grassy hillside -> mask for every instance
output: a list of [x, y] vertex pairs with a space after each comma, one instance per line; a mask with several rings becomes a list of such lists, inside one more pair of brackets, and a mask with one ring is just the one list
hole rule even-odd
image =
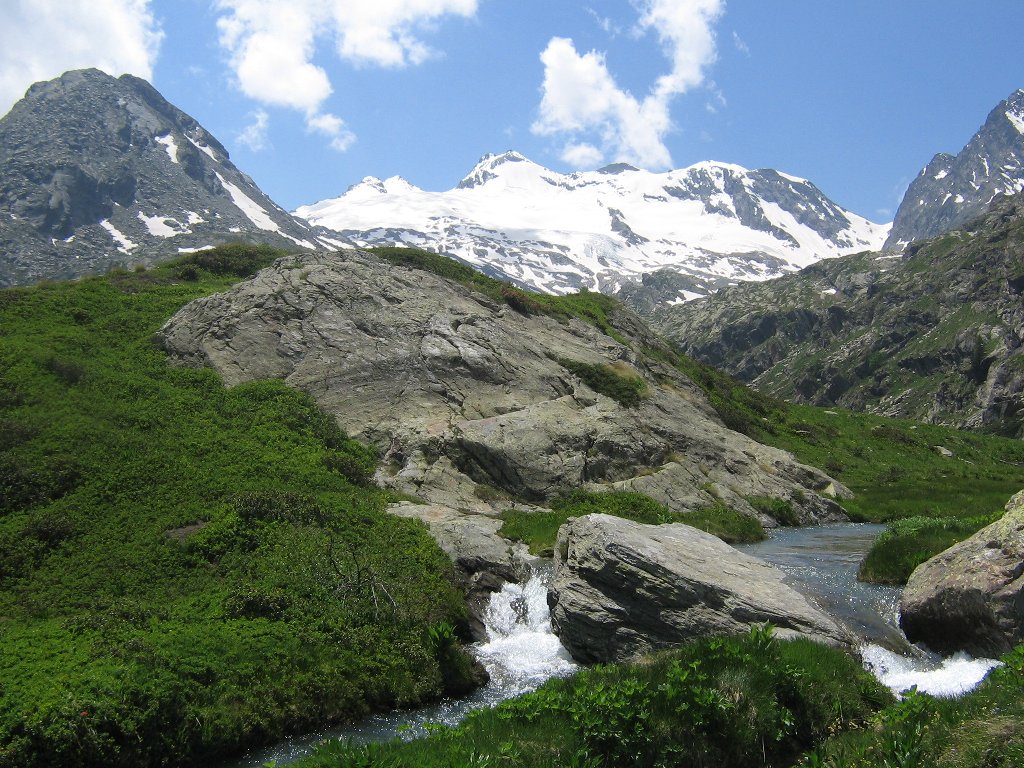
[[191, 299], [222, 289], [278, 255], [267, 248], [219, 248], [155, 270], [0, 292], [0, 766], [207, 764], [204, 757], [382, 706], [417, 703], [465, 685], [466, 661], [452, 650], [452, 627], [464, 619], [460, 596], [452, 585], [450, 564], [420, 524], [383, 514], [387, 496], [364, 482], [377, 460], [367, 448], [349, 439], [306, 397], [273, 380], [225, 389], [213, 371], [170, 368], [151, 336], [174, 311]]

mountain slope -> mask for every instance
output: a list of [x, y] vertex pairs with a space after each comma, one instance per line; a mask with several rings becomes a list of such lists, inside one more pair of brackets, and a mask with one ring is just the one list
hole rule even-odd
[[169, 103], [148, 83], [128, 74], [116, 79], [95, 69], [69, 72], [52, 81], [35, 84], [0, 122], [0, 286], [100, 272], [118, 264], [149, 263], [186, 251], [241, 237], [293, 249], [318, 247], [310, 227], [277, 206], [230, 162], [226, 149], [195, 120]]
[[1024, 194], [998, 201], [990, 211], [960, 231], [907, 247], [903, 256], [869, 253], [825, 261], [774, 281], [733, 287], [700, 301], [658, 311], [655, 325], [694, 357], [720, 367], [762, 391], [797, 401], [862, 409], [873, 412], [1020, 435], [1024, 401]]
[[686, 278], [671, 300], [682, 300], [738, 280], [761, 280], [788, 272], [823, 258], [880, 246], [888, 228], [871, 223], [838, 207], [809, 182], [770, 170], [749, 171], [738, 166], [707, 162], [659, 175], [620, 164], [592, 172], [563, 175], [539, 166], [516, 152], [487, 156], [452, 190], [438, 193], [421, 190], [399, 177], [384, 180], [368, 177], [338, 198], [299, 208], [296, 215], [344, 234], [338, 245], [409, 245], [446, 253], [490, 275], [545, 292], [562, 294], [585, 288], [610, 292], [664, 267], [680, 273]]
[[958, 155], [937, 154], [912, 183], [896, 214], [891, 232], [885, 244], [885, 248], [899, 248], [911, 241], [932, 237], [957, 228], [984, 212], [998, 195], [1011, 195], [1024, 190], [1024, 90], [1018, 90], [994, 108], [983, 125]]

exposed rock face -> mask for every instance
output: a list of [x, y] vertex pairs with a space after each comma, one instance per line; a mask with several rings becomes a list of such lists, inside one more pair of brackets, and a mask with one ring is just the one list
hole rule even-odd
[[913, 573], [901, 597], [901, 625], [909, 640], [920, 642], [941, 653], [965, 651], [978, 656], [995, 657], [1007, 652], [1024, 641], [1024, 491], [1014, 496], [1007, 505], [1003, 518], [921, 565]]
[[[228, 385], [275, 376], [311, 394], [349, 433], [379, 445], [387, 469], [378, 475], [381, 482], [437, 506], [490, 516], [511, 504], [483, 501], [495, 487], [522, 502], [539, 503], [578, 487], [639, 490], [678, 511], [690, 511], [722, 500], [741, 512], [757, 514], [743, 496], [755, 495], [789, 499], [803, 522], [842, 518], [840, 507], [819, 492], [833, 481], [818, 470], [797, 463], [790, 454], [760, 444], [724, 427], [698, 387], [679, 371], [647, 355], [646, 350], [666, 349], [632, 314], [621, 310], [613, 320], [619, 341], [581, 320], [524, 314], [461, 285], [420, 270], [392, 266], [367, 253], [353, 251], [286, 258], [225, 293], [192, 302], [169, 321], [159, 334], [171, 358], [181, 364], [214, 366]], [[559, 359], [609, 366], [621, 374], [642, 379], [647, 391], [638, 406], [630, 408], [596, 392], [559, 363]]]
[[715, 537], [683, 524], [649, 526], [605, 515], [590, 515], [570, 521], [560, 529], [556, 550], [556, 570], [549, 598], [553, 625], [561, 641], [577, 660], [586, 663], [616, 662], [706, 636], [744, 632], [757, 623], [772, 622], [779, 637], [804, 636], [833, 645], [849, 645], [847, 631], [784, 583], [782, 573], [764, 562], [738, 552]]
[[96, 69], [69, 72], [54, 80], [35, 84], [0, 122], [0, 287], [45, 279], [60, 279], [102, 272], [115, 265], [148, 264], [177, 255], [180, 249], [193, 249], [242, 238], [288, 248], [316, 248], [315, 230], [278, 207], [230, 162], [227, 150], [195, 120], [166, 101], [149, 83], [128, 74], [116, 79]]
[[900, 248], [912, 241], [933, 237], [960, 227], [986, 210], [997, 196], [1015, 194], [1024, 190], [1024, 90], [1018, 90], [992, 110], [985, 123], [956, 157], [943, 153], [936, 155], [911, 184], [896, 214], [892, 229], [885, 244], [885, 249]]
[[1024, 195], [1001, 201], [964, 230], [909, 246], [903, 256], [863, 254], [822, 261], [793, 275], [765, 283], [735, 286], [708, 298], [658, 311], [651, 324], [692, 356], [723, 369], [761, 391], [795, 401], [838, 406], [968, 428], [985, 428], [1020, 436], [1024, 378]]

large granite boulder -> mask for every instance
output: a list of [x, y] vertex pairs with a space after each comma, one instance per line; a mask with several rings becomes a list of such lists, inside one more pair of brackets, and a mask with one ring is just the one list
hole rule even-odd
[[[774, 526], [775, 521], [757, 512], [747, 499], [759, 495], [789, 500], [802, 523], [843, 519], [842, 510], [829, 495], [848, 493], [820, 471], [800, 464], [790, 455], [726, 428], [699, 387], [666, 360], [673, 353], [628, 310], [612, 311], [612, 329], [569, 317], [524, 311], [432, 273], [387, 263], [364, 251], [289, 256], [224, 293], [196, 300], [177, 313], [158, 334], [174, 363], [215, 367], [228, 385], [274, 376], [310, 394], [352, 435], [379, 446], [387, 469], [377, 475], [381, 483], [429, 503], [475, 514], [494, 515], [512, 499], [537, 505], [577, 488], [636, 490], [682, 513], [721, 502]], [[644, 397], [627, 406], [593, 389], [573, 370], [583, 364], [642, 382]], [[488, 503], [495, 490], [503, 494], [500, 504]]]
[[1001, 519], [922, 564], [912, 573], [901, 599], [901, 625], [908, 638], [942, 653], [965, 651], [975, 655], [991, 657], [1001, 655], [1024, 641], [1024, 490], [1010, 500]]
[[591, 663], [616, 662], [706, 636], [741, 633], [760, 623], [770, 622], [779, 637], [805, 636], [835, 646], [848, 646], [851, 641], [846, 630], [784, 582], [782, 573], [764, 562], [737, 551], [714, 536], [683, 524], [645, 525], [607, 515], [590, 515], [568, 521], [560, 530], [556, 550], [556, 569], [549, 597], [553, 626], [562, 642], [578, 662]]

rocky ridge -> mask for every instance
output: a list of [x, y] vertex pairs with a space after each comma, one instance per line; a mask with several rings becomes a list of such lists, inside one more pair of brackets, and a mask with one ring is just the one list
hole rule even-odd
[[232, 163], [224, 146], [191, 117], [168, 102], [146, 81], [127, 74], [118, 79], [94, 69], [69, 72], [54, 80], [35, 84], [0, 122], [0, 287], [104, 272], [112, 267], [154, 263], [187, 251], [239, 239], [294, 249], [323, 247], [316, 237], [325, 234], [281, 209]]
[[[667, 348], [625, 309], [615, 310], [608, 333], [578, 318], [524, 311], [432, 273], [387, 263], [366, 252], [350, 251], [285, 257], [227, 292], [189, 303], [166, 324], [158, 336], [173, 361], [180, 365], [213, 366], [228, 385], [274, 376], [309, 393], [351, 434], [379, 446], [384, 462], [377, 480], [416, 499], [395, 507], [396, 513], [423, 519], [467, 574], [486, 572], [510, 579], [518, 568], [519, 552], [494, 534], [498, 513], [509, 507], [531, 509], [575, 488], [635, 490], [683, 513], [720, 502], [774, 525], [775, 521], [754, 510], [746, 497], [763, 496], [788, 499], [803, 522], [842, 519], [842, 510], [827, 494], [847, 491], [818, 470], [797, 463], [791, 455], [726, 429], [696, 384], [652, 353]], [[632, 408], [598, 392], [567, 367], [580, 362], [641, 383], [646, 392]]]
[[984, 124], [956, 157], [945, 153], [938, 153], [912, 182], [899, 207], [885, 245], [885, 249], [900, 249], [909, 242], [933, 237], [960, 227], [984, 212], [998, 196], [1015, 194], [1024, 190], [1024, 90], [1017, 90], [993, 109]]
[[703, 300], [656, 311], [652, 325], [694, 357], [722, 369], [763, 392], [791, 400], [829, 406], [833, 405], [973, 429], [977, 427], [1020, 436], [1024, 387], [1024, 303], [1024, 194], [994, 202], [992, 209], [959, 231], [909, 246], [902, 255], [867, 253], [820, 262], [796, 274], [766, 283], [734, 286]]

